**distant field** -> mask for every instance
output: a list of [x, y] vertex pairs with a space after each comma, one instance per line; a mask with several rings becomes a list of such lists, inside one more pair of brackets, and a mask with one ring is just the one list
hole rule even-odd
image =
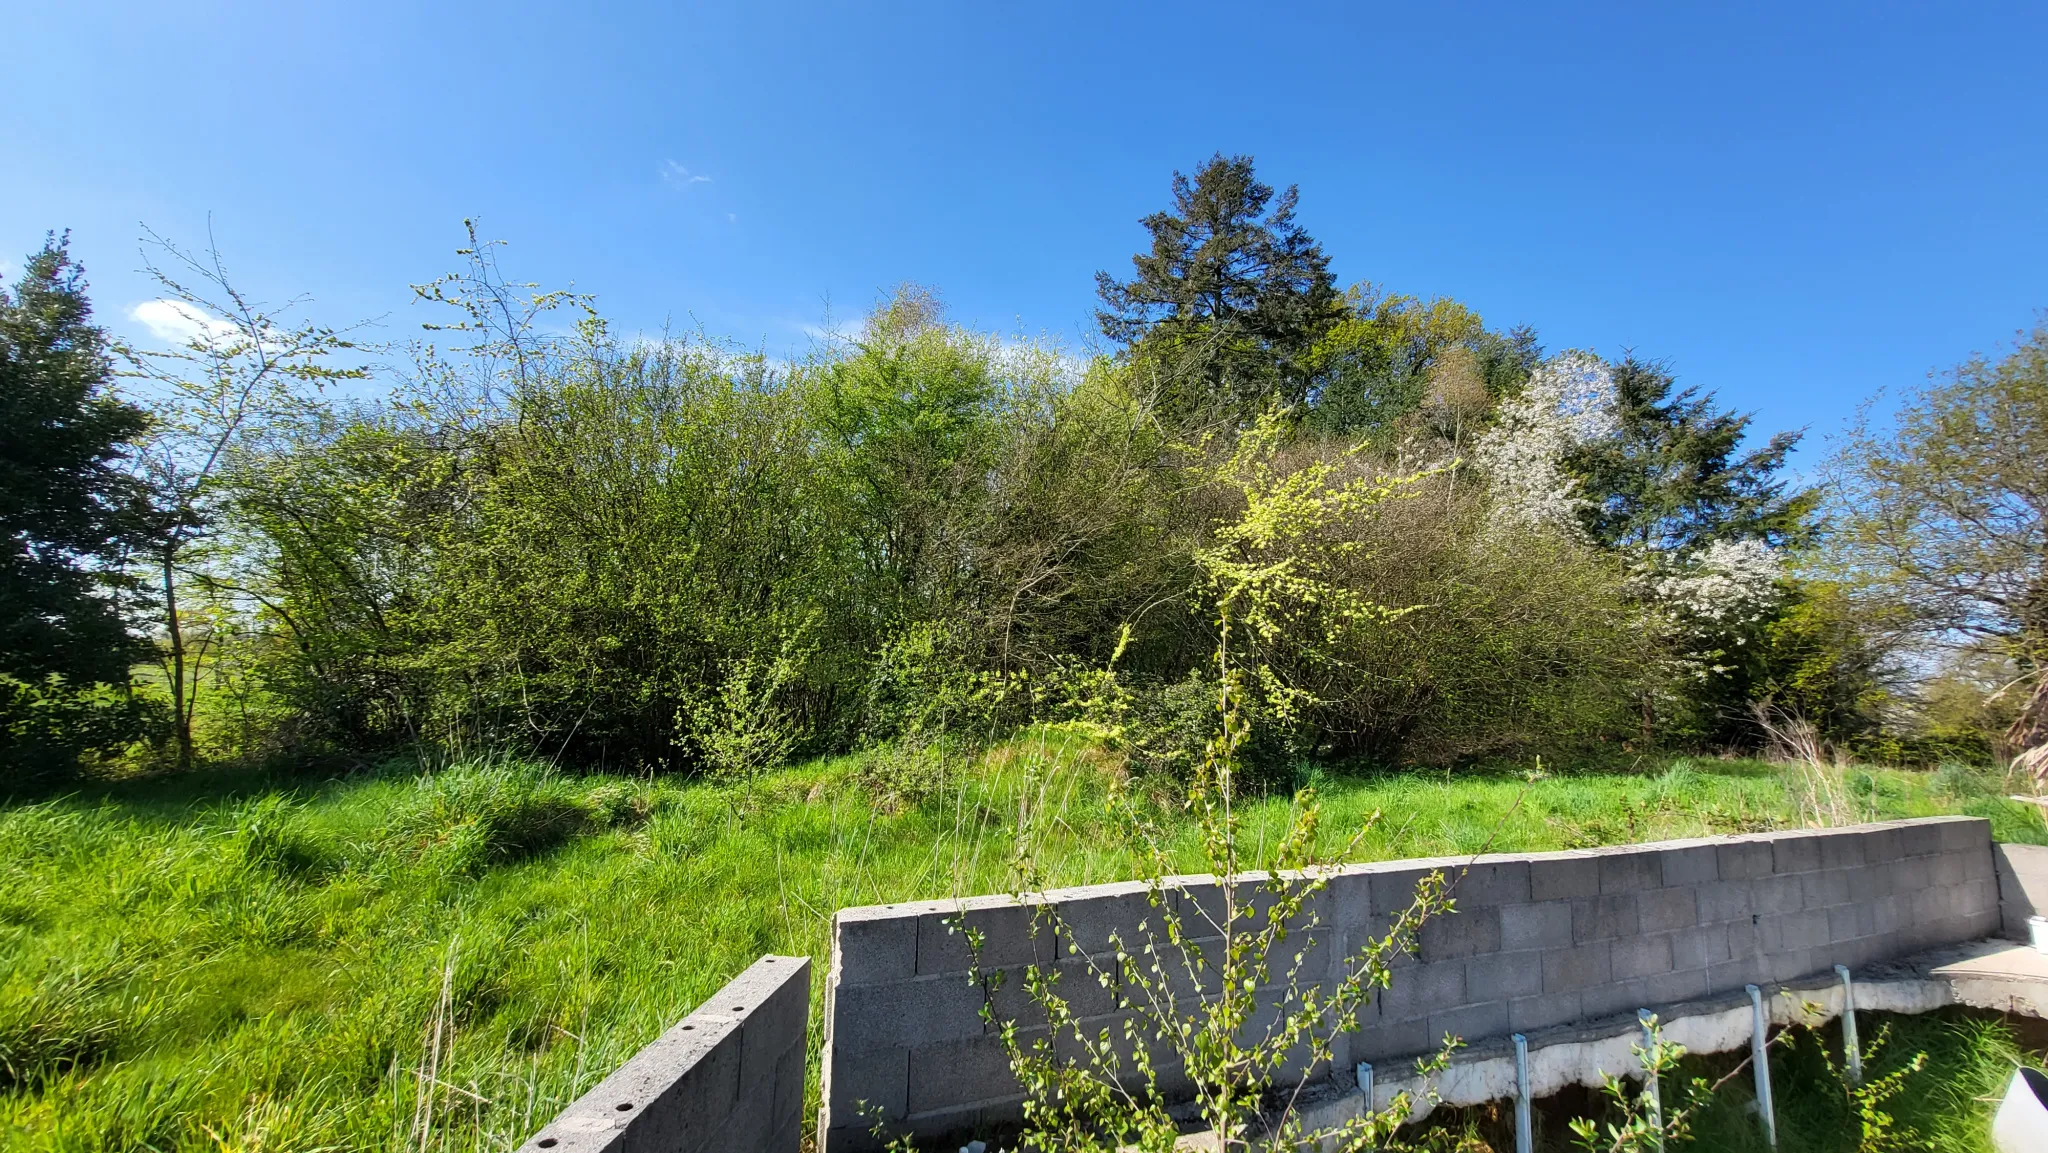
[[[1040, 856], [1063, 883], [1132, 876], [1136, 867], [1100, 811], [1110, 760], [1074, 732], [1035, 728], [976, 757], [849, 756], [789, 768], [743, 788], [595, 776], [555, 777], [519, 764], [459, 767], [428, 776], [407, 765], [333, 781], [211, 774], [108, 785], [0, 809], [0, 1143], [18, 1150], [506, 1149], [763, 951], [809, 954], [823, 964], [830, 911], [845, 905], [1004, 889], [1019, 805], [1033, 808], [1049, 831]], [[2000, 839], [2048, 842], [2035, 813], [1999, 798], [2004, 782], [1976, 772], [1804, 771], [1754, 762], [1693, 759], [1525, 778], [1532, 765], [1477, 771], [1319, 777], [1326, 840], [1337, 846], [1375, 809], [1384, 816], [1360, 843], [1360, 859], [1550, 848], [1955, 812], [1991, 817]], [[1288, 818], [1284, 798], [1247, 806], [1252, 843], [1269, 845]]]

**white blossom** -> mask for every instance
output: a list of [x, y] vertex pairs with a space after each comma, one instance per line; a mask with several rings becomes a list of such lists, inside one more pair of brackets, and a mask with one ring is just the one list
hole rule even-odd
[[1712, 542], [1684, 561], [1656, 566], [1648, 580], [1653, 599], [1701, 623], [1728, 625], [1754, 620], [1775, 600], [1783, 568], [1779, 554], [1762, 540], [1748, 539]]
[[1499, 514], [1515, 522], [1579, 532], [1578, 513], [1586, 502], [1577, 492], [1578, 483], [1563, 467], [1564, 458], [1575, 448], [1615, 435], [1618, 430], [1616, 395], [1611, 371], [1603, 361], [1589, 353], [1569, 351], [1551, 359], [1535, 371], [1520, 395], [1501, 404], [1496, 423], [1474, 445], [1474, 457], [1494, 488]]

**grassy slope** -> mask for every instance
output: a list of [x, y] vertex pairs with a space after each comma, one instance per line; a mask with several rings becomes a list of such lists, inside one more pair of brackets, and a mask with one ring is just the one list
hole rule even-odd
[[[307, 785], [223, 776], [145, 782], [0, 809], [0, 1144], [21, 1149], [506, 1148], [762, 952], [808, 953], [822, 963], [829, 911], [844, 905], [1002, 889], [1009, 855], [1003, 830], [1025, 804], [1054, 819], [1043, 858], [1066, 883], [1130, 876], [1136, 867], [1099, 815], [1100, 756], [1070, 733], [1039, 729], [1008, 743], [947, 783], [868, 758], [843, 758], [786, 769], [746, 792], [709, 786], [467, 770], [425, 779], [404, 771]], [[1884, 772], [1814, 782], [1760, 763], [1692, 761], [1654, 775], [1560, 774], [1529, 784], [1515, 772], [1337, 777], [1319, 781], [1333, 845], [1375, 809], [1386, 815], [1361, 844], [1364, 859], [1503, 849], [1539, 849], [1960, 810], [1992, 816], [2001, 838], [2043, 840], [2039, 819], [1995, 797], [1997, 781]], [[1288, 819], [1285, 802], [1250, 807], [1250, 838], [1267, 844]], [[906, 780], [923, 785], [923, 803], [876, 805], [874, 795]]]

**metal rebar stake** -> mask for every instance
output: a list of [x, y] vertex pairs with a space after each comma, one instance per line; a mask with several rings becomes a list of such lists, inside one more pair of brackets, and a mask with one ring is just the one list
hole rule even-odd
[[1745, 987], [1751, 1001], [1753, 1023], [1752, 1058], [1758, 1113], [1762, 1123], [1767, 1144], [1775, 1150], [1777, 1142], [1767, 1050], [1767, 1024], [1761, 992], [1758, 986], [1751, 984]]
[[1644, 1007], [1637, 1012], [1643, 1033], [1644, 1069], [1645, 1073], [1644, 1094], [1651, 1123], [1655, 1129], [1654, 1147], [1660, 1153], [1664, 1151], [1664, 1122], [1658, 1073], [1656, 1069], [1657, 1017]]
[[1842, 1018], [1843, 1040], [1848, 1075], [1852, 1084], [1862, 1084], [1862, 1066], [1854, 1000], [1854, 994], [1850, 971], [1845, 965], [1834, 965], [1834, 970], [1841, 980], [1843, 992], [1843, 1007]]
[[1515, 1112], [1517, 1153], [1533, 1153], [1533, 1133], [1531, 1113], [1527, 1043], [1524, 1034], [1517, 1033], [1512, 1035], [1515, 1059], [1516, 1085]]

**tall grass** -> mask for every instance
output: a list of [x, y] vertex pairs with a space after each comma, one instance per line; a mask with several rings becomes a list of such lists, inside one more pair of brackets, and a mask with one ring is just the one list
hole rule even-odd
[[[532, 766], [494, 762], [423, 773], [413, 764], [326, 782], [208, 775], [136, 782], [0, 808], [0, 1146], [26, 1150], [505, 1150], [765, 951], [811, 955], [823, 967], [830, 913], [841, 906], [1005, 889], [1019, 808], [1036, 810], [1040, 857], [1058, 883], [1084, 883], [1132, 875], [1136, 867], [1098, 802], [1118, 764], [1078, 732], [1049, 726], [1027, 730], [983, 752], [930, 746], [904, 757], [885, 750], [799, 765], [734, 786], [553, 774]], [[1386, 814], [1360, 849], [1367, 859], [1475, 851], [1497, 832], [1496, 849], [1534, 850], [1800, 824], [1797, 783], [1767, 764], [1697, 760], [1646, 773], [1557, 773], [1530, 784], [1521, 770], [1318, 777], [1333, 845], [1375, 810]], [[1997, 798], [1997, 782], [1875, 771], [1843, 780], [1862, 817], [1982, 811], [2008, 839], [2044, 840], [2038, 816]], [[1287, 821], [1287, 800], [1270, 797], [1247, 811], [1247, 844], [1271, 845]]]

